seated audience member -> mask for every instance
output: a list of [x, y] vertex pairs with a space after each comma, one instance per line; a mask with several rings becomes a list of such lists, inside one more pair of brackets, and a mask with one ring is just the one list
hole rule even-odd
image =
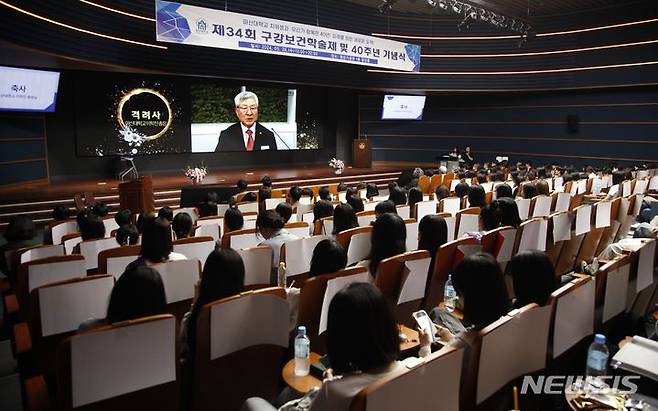
[[501, 211], [501, 226], [510, 226], [514, 228], [518, 228], [522, 222], [519, 215], [518, 207], [514, 199], [507, 197], [497, 199], [498, 205]]
[[513, 198], [513, 192], [511, 187], [507, 184], [499, 184], [495, 189], [496, 194], [496, 198], [498, 199], [507, 197], [508, 198]]
[[228, 208], [225, 212], [224, 218], [225, 232], [235, 231], [243, 229], [244, 225], [244, 218], [240, 210], [236, 208]]
[[[428, 273], [432, 275], [437, 252], [439, 248], [447, 242], [448, 234], [448, 227], [444, 218], [438, 215], [432, 215], [430, 214], [423, 217], [419, 223], [418, 228], [418, 250], [425, 250], [430, 251], [431, 261]], [[429, 286], [430, 277], [429, 275], [427, 280]]]
[[138, 258], [127, 266], [125, 272], [128, 272], [139, 266], [148, 266], [169, 261], [182, 260], [187, 258], [179, 253], [173, 252], [173, 245], [171, 235], [171, 225], [165, 218], [148, 218], [144, 222], [141, 245], [140, 254]]
[[[244, 287], [245, 267], [241, 256], [235, 250], [228, 248], [217, 248], [209, 254], [204, 265], [201, 277], [198, 283], [194, 301], [189, 312], [184, 315], [181, 324], [180, 334], [181, 338], [181, 361], [185, 367], [191, 367], [196, 347], [196, 328], [198, 316], [203, 306], [212, 302], [241, 293]], [[187, 368], [186, 375], [191, 375], [191, 369]]]
[[283, 202], [276, 205], [275, 209], [276, 213], [283, 219], [285, 225], [288, 223], [292, 215], [293, 211], [293, 209], [291, 205], [285, 202]]
[[146, 223], [146, 221], [154, 219], [157, 217], [154, 213], [150, 211], [142, 210], [142, 211], [137, 218], [136, 225], [140, 234], [143, 234], [144, 227]]
[[256, 193], [254, 192], [248, 192], [241, 198], [240, 202], [253, 202], [257, 201], [258, 198]]
[[57, 206], [53, 208], [52, 216], [53, 220], [57, 222], [61, 221], [65, 221], [69, 219], [70, 217], [70, 210], [68, 207], [62, 206]]
[[264, 208], [264, 204], [266, 199], [270, 199], [272, 195], [272, 189], [268, 187], [261, 187], [258, 191], [258, 198], [259, 204], [262, 204]]
[[14, 267], [7, 266], [10, 262], [6, 260], [6, 252], [23, 248], [36, 246], [42, 244], [36, 237], [35, 223], [30, 218], [23, 216], [16, 216], [10, 220], [4, 235], [0, 236], [0, 269], [6, 274], [12, 274]]
[[271, 178], [267, 175], [266, 175], [261, 178], [261, 183], [263, 188], [272, 188], [272, 182]]
[[302, 196], [306, 196], [312, 199], [314, 198], [314, 194], [312, 189], [309, 187], [308, 187], [300, 189], [302, 190]]
[[294, 186], [292, 187], [291, 187], [288, 193], [288, 201], [293, 208], [296, 208], [299, 204], [299, 202], [302, 196], [302, 189], [298, 186]]
[[[618, 170], [612, 172], [612, 186], [610, 187], [606, 196], [606, 199], [613, 199], [622, 196], [623, 192], [621, 185], [625, 179], [626, 175], [625, 171]], [[566, 184], [566, 179], [565, 182]]]
[[106, 204], [102, 202], [97, 202], [92, 208], [92, 213], [97, 216], [102, 217], [100, 218], [107, 216], [109, 211], [107, 206]]
[[106, 231], [105, 226], [101, 217], [94, 214], [89, 214], [82, 225], [80, 233], [83, 241], [87, 241], [92, 240], [101, 239], [105, 237]]
[[406, 193], [404, 189], [398, 186], [394, 186], [389, 192], [389, 196], [388, 201], [392, 201], [396, 206], [399, 205], [403, 205], [407, 204], [407, 197]]
[[356, 195], [351, 195], [353, 196], [348, 196], [346, 199], [346, 203], [348, 204], [354, 209], [355, 213], [361, 212], [364, 211], [364, 205], [363, 200]]
[[550, 195], [549, 186], [548, 184], [544, 179], [540, 180], [536, 183], [536, 194], [539, 195], [546, 195], [546, 196]]
[[486, 204], [486, 200], [485, 191], [483, 187], [479, 185], [474, 185], [469, 187], [468, 194], [468, 201], [470, 207], [478, 207], [483, 208]]
[[453, 285], [459, 298], [463, 303], [463, 320], [456, 319], [446, 308], [435, 308], [430, 315], [434, 322], [438, 324], [438, 333], [441, 340], [447, 341], [448, 345], [465, 348], [464, 361], [462, 365], [462, 372], [468, 372], [472, 360], [473, 348], [477, 344], [479, 331], [508, 313], [510, 307], [508, 293], [500, 266], [492, 255], [485, 253], [478, 253], [468, 256], [460, 263], [452, 277]]
[[176, 239], [181, 239], [190, 237], [192, 231], [193, 223], [192, 219], [189, 214], [185, 212], [181, 212], [176, 215], [173, 219], [172, 228]]
[[123, 209], [119, 211], [114, 215], [114, 219], [118, 226], [120, 227], [127, 224], [132, 224], [132, 213], [130, 209]]
[[435, 198], [438, 203], [441, 200], [450, 196], [450, 191], [448, 187], [444, 185], [441, 185], [436, 188], [435, 193]]
[[372, 279], [376, 277], [378, 265], [382, 260], [406, 252], [406, 228], [403, 219], [396, 214], [390, 213], [385, 213], [378, 216], [374, 223], [371, 238], [371, 249], [368, 259], [360, 262], [359, 265], [368, 267], [369, 272]]
[[267, 246], [273, 249], [272, 266], [272, 273], [271, 284], [276, 284], [276, 272], [279, 264], [281, 247], [286, 241], [295, 240], [299, 238], [295, 235], [291, 234], [284, 228], [284, 220], [273, 210], [268, 210], [258, 215], [256, 222], [256, 228], [260, 234], [265, 240], [258, 245]]
[[323, 274], [327, 274], [336, 272], [346, 267], [347, 263], [347, 254], [345, 249], [334, 239], [326, 239], [319, 242], [314, 249], [311, 261], [308, 279]]
[[537, 195], [537, 188], [535, 184], [533, 183], [527, 183], [523, 185], [523, 198], [526, 199], [531, 199], [535, 196]]
[[324, 186], [319, 189], [319, 197], [321, 200], [332, 201], [331, 193], [330, 192], [329, 187], [325, 186]]
[[456, 196], [460, 198], [463, 198], [464, 196], [468, 195], [469, 189], [470, 186], [468, 184], [464, 182], [460, 182], [455, 186], [454, 191]]
[[337, 192], [343, 192], [347, 191], [348, 187], [347, 186], [344, 182], [340, 182], [337, 186]]
[[547, 255], [543, 252], [536, 250], [525, 250], [513, 256], [507, 267], [512, 276], [515, 297], [514, 308], [520, 308], [528, 304], [535, 303], [540, 306], [545, 306], [552, 292], [558, 288], [559, 284], [553, 265]]
[[331, 234], [335, 235], [343, 231], [353, 228], [358, 227], [358, 221], [354, 209], [348, 204], [342, 203], [337, 205], [334, 209], [333, 220], [333, 231]]
[[83, 229], [83, 226], [87, 223], [88, 216], [92, 214], [87, 207], [83, 209], [79, 210], [76, 216], [76, 221], [78, 226], [78, 230], [80, 233]]
[[161, 208], [158, 212], [157, 217], [166, 219], [167, 220], [171, 223], [172, 223], [174, 219], [174, 215], [173, 210], [171, 207], [166, 206]]
[[323, 218], [332, 216], [334, 212], [334, 208], [332, 203], [326, 200], [319, 200], [314, 204], [313, 209], [314, 218], [313, 222], [317, 221]]
[[[331, 363], [331, 371], [320, 387], [305, 395], [302, 399], [289, 402], [280, 409], [306, 409], [317, 411], [348, 411], [355, 395], [370, 384], [405, 369], [405, 365], [397, 360], [400, 355], [398, 329], [392, 309], [382, 294], [375, 286], [365, 283], [352, 283], [344, 288], [335, 295], [329, 306], [327, 326], [327, 350]], [[263, 400], [251, 398], [243, 405], [243, 410], [251, 411], [256, 409], [267, 410], [268, 406]]]
[[411, 218], [415, 218], [415, 207], [416, 203], [424, 201], [423, 200], [423, 195], [421, 191], [418, 187], [414, 187], [409, 190], [408, 199], [408, 204], [410, 208], [410, 214]]
[[121, 246], [136, 245], [139, 241], [139, 233], [135, 225], [131, 224], [127, 224], [120, 226], [117, 230], [115, 238], [120, 247]]
[[390, 200], [386, 200], [386, 201], [379, 202], [375, 207], [375, 214], [377, 217], [386, 213], [388, 213], [397, 214], [397, 210], [394, 203]]
[[198, 214], [200, 218], [204, 217], [215, 216], [218, 214], [218, 209], [217, 205], [219, 200], [219, 195], [215, 192], [208, 192], [206, 195], [206, 199], [201, 203], [197, 205]]
[[236, 184], [237, 193], [235, 194], [241, 193], [246, 191], [248, 186], [247, 182], [243, 179], [239, 179]]
[[366, 187], [366, 198], [371, 202], [373, 197], [379, 196], [379, 193], [377, 185], [373, 183], [368, 183]]
[[352, 196], [358, 196], [358, 191], [357, 189], [353, 187], [349, 187], [345, 192], [345, 197], [346, 199]]
[[476, 177], [478, 184], [482, 184], [487, 182], [487, 175], [483, 172], [481, 172], [477, 174]]
[[166, 313], [167, 308], [166, 297], [162, 280], [157, 270], [146, 266], [138, 266], [124, 273], [116, 282], [112, 290], [105, 319], [90, 319], [83, 322], [78, 328], [79, 332], [86, 331], [106, 325], [162, 314]]
[[356, 187], [357, 191], [361, 190], [365, 190], [367, 188], [367, 184], [363, 181], [359, 181], [361, 182], [358, 182]]

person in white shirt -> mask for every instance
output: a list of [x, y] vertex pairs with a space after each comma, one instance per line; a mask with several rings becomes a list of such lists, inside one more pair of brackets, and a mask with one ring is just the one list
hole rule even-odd
[[284, 220], [273, 210], [267, 210], [258, 215], [256, 222], [256, 228], [258, 232], [265, 240], [258, 245], [263, 246], [269, 246], [273, 251], [271, 284], [276, 284], [276, 271], [279, 266], [281, 246], [287, 241], [299, 239], [296, 235], [290, 234], [284, 227]]

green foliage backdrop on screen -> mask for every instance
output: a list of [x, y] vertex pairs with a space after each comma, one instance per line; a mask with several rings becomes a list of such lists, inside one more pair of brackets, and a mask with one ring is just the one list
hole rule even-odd
[[[240, 91], [239, 87], [233, 88], [229, 88], [206, 84], [204, 85], [191, 85], [192, 109], [192, 123], [230, 123], [238, 121], [234, 111], [234, 98]], [[259, 102], [259, 122], [285, 122], [287, 119], [287, 89], [271, 88], [253, 88], [248, 90], [253, 92], [258, 96]]]

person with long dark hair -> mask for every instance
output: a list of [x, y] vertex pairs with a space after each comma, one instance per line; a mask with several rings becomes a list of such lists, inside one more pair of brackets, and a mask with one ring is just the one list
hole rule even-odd
[[371, 249], [368, 259], [360, 262], [359, 265], [367, 266], [372, 280], [376, 277], [378, 265], [382, 260], [406, 252], [406, 228], [403, 219], [396, 214], [389, 213], [385, 213], [377, 217], [373, 225], [373, 229], [371, 237]]
[[163, 218], [146, 218], [144, 221], [141, 245], [140, 254], [138, 258], [126, 267], [126, 272], [130, 271], [139, 266], [156, 264], [176, 260], [183, 260], [187, 258], [179, 253], [173, 252], [173, 245], [171, 237], [171, 227], [169, 221]]
[[273, 251], [271, 284], [276, 284], [276, 271], [278, 267], [280, 258], [281, 246], [287, 241], [299, 239], [298, 237], [288, 232], [284, 227], [284, 220], [273, 210], [268, 210], [258, 215], [256, 222], [256, 228], [258, 232], [265, 240], [259, 244], [269, 246]]
[[518, 228], [522, 222], [519, 215], [518, 207], [516, 203], [513, 198], [506, 197], [497, 199], [498, 205], [501, 211], [501, 226], [510, 226], [514, 228]]
[[314, 249], [312, 256], [308, 278], [311, 278], [323, 274], [327, 274], [336, 272], [346, 267], [347, 263], [347, 254], [345, 249], [334, 239], [326, 239], [319, 242]]
[[361, 212], [364, 211], [364, 203], [362, 199], [357, 195], [354, 195], [346, 197], [346, 203], [350, 205], [354, 209], [355, 213]]
[[515, 296], [514, 307], [519, 308], [531, 303], [535, 303], [541, 306], [545, 306], [552, 292], [558, 288], [559, 284], [552, 262], [545, 253], [537, 250], [526, 250], [515, 255], [510, 261], [508, 265], [508, 269], [512, 276]]
[[428, 273], [428, 285], [433, 272], [438, 249], [447, 242], [448, 234], [448, 227], [444, 218], [438, 215], [426, 215], [421, 220], [418, 226], [418, 250], [425, 250], [430, 251], [431, 261]]
[[335, 235], [343, 231], [353, 228], [358, 227], [358, 222], [355, 211], [350, 205], [345, 203], [341, 203], [334, 208], [333, 223], [333, 231], [331, 234]]
[[415, 207], [416, 203], [424, 201], [423, 200], [423, 195], [421, 191], [418, 187], [414, 187], [409, 190], [408, 197], [408, 204], [410, 208], [410, 217], [412, 218], [416, 218], [415, 211]]

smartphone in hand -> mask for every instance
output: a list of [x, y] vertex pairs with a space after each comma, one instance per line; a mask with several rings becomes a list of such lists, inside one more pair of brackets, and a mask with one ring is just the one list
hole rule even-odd
[[430, 318], [425, 310], [420, 310], [413, 313], [412, 315], [419, 327], [424, 332], [431, 336], [431, 342], [435, 342], [437, 339], [434, 333], [434, 329]]

